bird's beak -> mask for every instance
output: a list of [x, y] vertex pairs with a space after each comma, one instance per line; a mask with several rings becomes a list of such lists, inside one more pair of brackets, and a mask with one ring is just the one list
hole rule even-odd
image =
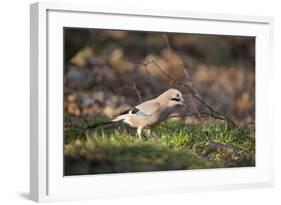
[[180, 101], [179, 105], [180, 103], [180, 105], [184, 105], [185, 107], [184, 100], [181, 96]]

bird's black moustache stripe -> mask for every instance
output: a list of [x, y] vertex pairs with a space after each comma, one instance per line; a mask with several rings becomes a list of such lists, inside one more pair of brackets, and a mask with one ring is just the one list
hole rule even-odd
[[173, 98], [170, 100], [179, 102], [181, 100], [177, 98]]

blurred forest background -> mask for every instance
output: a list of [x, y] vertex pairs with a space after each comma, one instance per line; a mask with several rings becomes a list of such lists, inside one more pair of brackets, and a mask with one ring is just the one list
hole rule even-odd
[[[138, 31], [121, 31], [88, 29], [64, 28], [64, 94], [65, 136], [66, 174], [100, 173], [115, 172], [113, 167], [107, 170], [106, 157], [101, 159], [98, 164], [105, 164], [100, 172], [96, 170], [94, 165], [89, 165], [89, 161], [93, 162], [92, 156], [88, 156], [86, 151], [81, 151], [82, 136], [87, 135], [78, 130], [95, 122], [112, 118], [127, 109], [147, 100], [152, 99], [171, 87], [179, 89], [184, 95], [185, 101], [188, 109], [178, 109], [182, 125], [202, 125], [202, 122], [206, 122], [206, 117], [199, 114], [209, 111], [207, 107], [193, 97], [190, 90], [180, 85], [181, 81], [191, 83], [204, 101], [218, 113], [231, 119], [239, 129], [254, 131], [255, 119], [255, 37], [190, 34], [146, 32]], [[249, 149], [238, 145], [233, 138], [232, 150], [234, 145], [243, 151], [254, 153], [254, 141], [251, 137]], [[249, 157], [248, 153], [245, 161], [239, 165], [243, 166], [253, 165], [254, 156]], [[231, 149], [216, 137], [216, 142], [220, 149]], [[116, 172], [131, 171], [126, 164], [127, 169], [118, 169]], [[172, 80], [165, 73], [173, 76], [176, 80]], [[85, 159], [89, 160], [83, 164], [80, 159]], [[239, 166], [233, 162], [230, 166]], [[163, 169], [151, 167], [151, 170]], [[100, 143], [94, 140], [91, 144]], [[253, 137], [253, 133], [248, 133], [249, 136]], [[150, 169], [135, 169], [143, 171]], [[80, 166], [88, 168], [83, 170]], [[227, 127], [225, 134], [229, 132]], [[178, 169], [176, 167], [166, 169]]]

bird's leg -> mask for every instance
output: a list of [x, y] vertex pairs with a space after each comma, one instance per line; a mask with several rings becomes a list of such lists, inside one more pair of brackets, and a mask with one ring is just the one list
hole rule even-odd
[[150, 137], [148, 138], [157, 137], [157, 138], [160, 137], [156, 135], [155, 132], [152, 132], [152, 128], [148, 128], [144, 131], [146, 131], [145, 134], [145, 136]]
[[159, 138], [159, 137], [156, 133], [151, 131], [153, 129], [149, 128], [147, 131], [148, 136], [150, 137]]
[[138, 135], [140, 140], [141, 140], [141, 134], [143, 127], [138, 127], [137, 132]]
[[145, 137], [149, 138], [148, 137], [150, 138], [151, 136], [151, 129], [147, 128], [145, 130]]

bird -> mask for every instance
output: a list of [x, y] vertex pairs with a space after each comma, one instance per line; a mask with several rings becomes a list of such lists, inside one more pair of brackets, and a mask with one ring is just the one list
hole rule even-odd
[[172, 114], [175, 110], [175, 108], [181, 105], [185, 105], [184, 100], [182, 93], [178, 90], [173, 88], [170, 88], [161, 94], [157, 97], [148, 101], [142, 103], [132, 108], [121, 113], [121, 114], [109, 121], [96, 124], [90, 126], [85, 129], [93, 129], [100, 126], [114, 123], [121, 122], [128, 124], [130, 127], [137, 128], [137, 134], [140, 140], [142, 137], [142, 131], [144, 128], [148, 128], [148, 132], [150, 135], [150, 130], [157, 125], [163, 121], [169, 118], [170, 114]]

